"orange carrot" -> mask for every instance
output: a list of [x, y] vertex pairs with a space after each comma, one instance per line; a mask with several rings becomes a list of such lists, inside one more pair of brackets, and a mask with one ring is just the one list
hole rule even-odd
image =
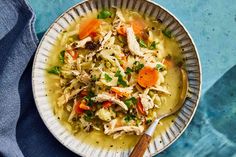
[[115, 88], [111, 87], [111, 91], [115, 93], [119, 96], [122, 97], [124, 96], [128, 97], [130, 95], [128, 93], [124, 92], [122, 92], [120, 91]]
[[91, 108], [90, 107], [86, 105], [86, 101], [84, 100], [82, 100], [79, 106], [81, 109], [86, 110], [91, 110]]
[[77, 101], [75, 105], [76, 105], [75, 107], [75, 111], [77, 114], [81, 114], [85, 111], [84, 110], [80, 108], [80, 101]]
[[109, 108], [112, 104], [112, 102], [108, 101], [104, 101], [106, 102], [102, 102], [104, 103], [102, 104], [104, 108]]
[[146, 115], [145, 110], [144, 112], [143, 106], [141, 102], [141, 99], [139, 97], [137, 104], [137, 109], [140, 114], [145, 115]]
[[135, 19], [135, 20], [130, 22], [131, 25], [133, 29], [135, 34], [140, 37], [142, 37], [142, 35], [146, 26], [146, 25], [142, 19]]
[[72, 56], [73, 60], [76, 60], [78, 56], [78, 52], [76, 52], [73, 50], [65, 50]]
[[158, 73], [156, 69], [149, 67], [144, 67], [144, 68], [140, 70], [138, 76], [138, 80], [137, 80], [139, 85], [145, 88], [150, 87], [156, 84], [156, 83], [158, 79]]
[[97, 19], [88, 19], [88, 20], [83, 22], [80, 26], [79, 37], [81, 39], [83, 39], [90, 35], [93, 31], [94, 33], [100, 25], [101, 23], [101, 21]]
[[117, 30], [118, 34], [123, 35], [121, 36], [126, 36], [126, 28], [124, 26], [120, 26]]

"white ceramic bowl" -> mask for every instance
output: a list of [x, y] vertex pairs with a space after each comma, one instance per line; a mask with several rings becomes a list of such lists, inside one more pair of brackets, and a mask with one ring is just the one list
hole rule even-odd
[[145, 0], [88, 0], [77, 4], [69, 9], [60, 16], [58, 18], [50, 27], [43, 37], [39, 45], [34, 59], [32, 75], [32, 83], [34, 96], [37, 108], [43, 121], [55, 138], [59, 141], [66, 147], [75, 153], [82, 156], [110, 157], [119, 156], [128, 156], [131, 150], [111, 150], [95, 148], [89, 145], [83, 143], [72, 135], [61, 124], [53, 113], [52, 106], [49, 102], [46, 94], [45, 79], [45, 73], [48, 57], [55, 42], [60, 33], [69, 26], [75, 19], [92, 11], [104, 8], [110, 8], [114, 6], [117, 7], [136, 11], [147, 16], [152, 16], [162, 21], [168, 28], [179, 43], [185, 60], [186, 60], [186, 66], [189, 82], [189, 87], [188, 96], [181, 111], [178, 114], [172, 125], [164, 131], [161, 135], [156, 137], [150, 144], [145, 154], [147, 156], [155, 155], [168, 147], [184, 132], [191, 120], [196, 110], [198, 104], [201, 88], [201, 68], [198, 54], [195, 45], [188, 32], [175, 16], [159, 5], [153, 2]]

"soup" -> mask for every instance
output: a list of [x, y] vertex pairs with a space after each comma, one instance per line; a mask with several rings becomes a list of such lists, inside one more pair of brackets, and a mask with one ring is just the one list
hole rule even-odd
[[[179, 46], [175, 39], [171, 36], [171, 32], [159, 21], [152, 18], [144, 17], [135, 12], [127, 10], [114, 9], [95, 12], [79, 18], [73, 25], [62, 32], [51, 52], [48, 62], [48, 68], [44, 75], [46, 75], [47, 93], [55, 114], [63, 125], [75, 136], [84, 142], [99, 147], [113, 149], [128, 149], [135, 145], [140, 135], [142, 135], [155, 118], [169, 110], [175, 106], [179, 99], [181, 88], [181, 74], [180, 69], [183, 65], [183, 61], [181, 55]], [[175, 116], [170, 116], [159, 123], [154, 136], [158, 135], [170, 125]]]

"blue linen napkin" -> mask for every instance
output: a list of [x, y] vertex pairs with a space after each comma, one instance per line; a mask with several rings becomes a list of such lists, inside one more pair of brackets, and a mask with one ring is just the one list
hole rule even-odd
[[0, 0], [0, 62], [0, 116], [0, 156], [12, 157], [19, 156], [23, 156], [17, 144], [16, 139], [16, 124], [19, 116], [20, 110], [20, 103], [21, 101], [19, 96], [18, 87], [20, 78], [30, 59], [36, 48], [38, 40], [34, 33], [34, 15], [31, 9], [26, 5], [25, 1], [21, 0], [16, 1], [14, 0]]
[[0, 55], [1, 53], [0, 62], [0, 111], [0, 156], [7, 157], [21, 157], [25, 156], [28, 157], [59, 156], [76, 156], [74, 154], [60, 144], [49, 132], [43, 123], [36, 109], [32, 92], [31, 75], [33, 55], [37, 47], [38, 41], [34, 29], [35, 16], [31, 8], [26, 3], [24, 0], [0, 0]]
[[[40, 118], [35, 106], [32, 93], [31, 80], [32, 55], [36, 49], [37, 39], [34, 34], [33, 24], [34, 22], [34, 15], [31, 9], [27, 6], [23, 0], [0, 0], [0, 67], [0, 120], [0, 156], [13, 157], [17, 156], [36, 157], [71, 157], [77, 156], [60, 144], [49, 132]], [[205, 91], [195, 117], [190, 125], [181, 138], [170, 147], [158, 156], [163, 157], [175, 157], [176, 155], [186, 157], [203, 157], [207, 156], [212, 157], [236, 157], [236, 152], [235, 120], [236, 114], [235, 98], [236, 84], [236, 66], [234, 66], [213, 85], [210, 89]], [[46, 25], [44, 28], [37, 27], [39, 31], [44, 31], [48, 24], [65, 9], [78, 0], [60, 0], [60, 6], [50, 4], [55, 2], [55, 0], [50, 1], [46, 0], [29, 0], [35, 3], [36, 13], [39, 9], [38, 15], [44, 13], [48, 16], [42, 16], [38, 22], [38, 26]], [[53, 8], [55, 17], [51, 16], [49, 13]], [[200, 47], [200, 51], [202, 49], [206, 51], [207, 47]], [[48, 5], [48, 9], [44, 7], [39, 5]], [[16, 129], [14, 128], [19, 117]], [[213, 60], [220, 60], [218, 55], [218, 59], [213, 58]], [[20, 106], [21, 107], [20, 118], [19, 115]], [[205, 76], [204, 82], [207, 81]], [[207, 69], [203, 67], [203, 71]], [[55, 11], [56, 7], [59, 10]], [[45, 10], [50, 11], [45, 13]], [[197, 28], [204, 28], [203, 26]], [[185, 2], [191, 4], [193, 3]]]

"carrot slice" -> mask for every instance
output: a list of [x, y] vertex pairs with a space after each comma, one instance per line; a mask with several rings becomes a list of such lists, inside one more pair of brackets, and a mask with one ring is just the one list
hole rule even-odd
[[137, 19], [135, 20], [130, 22], [131, 25], [133, 29], [135, 34], [140, 37], [142, 37], [142, 35], [146, 26], [146, 25], [142, 19]]
[[82, 100], [79, 106], [81, 109], [86, 110], [91, 110], [91, 108], [90, 107], [86, 105], [86, 101], [84, 100]]
[[73, 50], [65, 50], [72, 56], [73, 60], [76, 60], [78, 56], [78, 52], [76, 52]]
[[121, 97], [125, 96], [128, 97], [130, 95], [128, 93], [124, 92], [122, 92], [118, 90], [115, 88], [111, 87], [111, 89], [110, 90], [115, 93], [119, 96]]
[[104, 101], [106, 102], [102, 102], [104, 103], [102, 104], [104, 108], [109, 108], [112, 104], [112, 102], [108, 101]]
[[86, 38], [88, 36], [93, 32], [95, 32], [100, 25], [101, 23], [101, 21], [97, 19], [88, 19], [88, 20], [83, 22], [80, 26], [79, 38], [82, 39]]
[[156, 84], [156, 83], [158, 79], [158, 73], [156, 69], [149, 67], [145, 67], [139, 71], [138, 78], [138, 84], [143, 87], [145, 88], [150, 87]]
[[137, 109], [140, 114], [145, 115], [147, 114], [145, 112], [143, 106], [141, 102], [141, 99], [139, 97], [137, 104]]
[[80, 108], [80, 101], [79, 101], [74, 105], [76, 105], [75, 107], [75, 111], [77, 114], [81, 114], [85, 111], [84, 110]]
[[119, 27], [117, 30], [118, 34], [123, 35], [121, 36], [126, 36], [126, 28], [123, 26]]

